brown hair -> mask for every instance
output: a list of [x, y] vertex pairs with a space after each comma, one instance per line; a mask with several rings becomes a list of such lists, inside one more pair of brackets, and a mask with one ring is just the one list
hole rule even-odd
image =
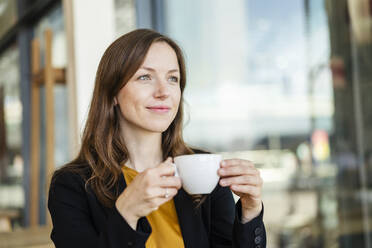
[[183, 54], [179, 46], [171, 39], [157, 32], [147, 29], [137, 29], [120, 37], [111, 44], [106, 50], [99, 64], [96, 76], [94, 90], [87, 119], [83, 133], [81, 149], [77, 157], [72, 161], [57, 171], [54, 175], [54, 177], [60, 172], [65, 170], [76, 172], [84, 177], [86, 181], [85, 186], [89, 185], [92, 190], [103, 205], [110, 207], [114, 206], [115, 201], [120, 193], [117, 187], [122, 172], [121, 165], [127, 161], [129, 154], [122, 137], [120, 134], [120, 122], [121, 114], [120, 109], [114, 102], [114, 98], [136, 72], [143, 62], [146, 55], [151, 45], [155, 42], [165, 42], [173, 48], [177, 56], [180, 72], [180, 78], [181, 98], [179, 108], [175, 118], [168, 128], [162, 135], [162, 142], [163, 160], [169, 156], [173, 157], [178, 155], [195, 153], [185, 143], [182, 136], [183, 112], [183, 99], [182, 95], [186, 84], [186, 72]]

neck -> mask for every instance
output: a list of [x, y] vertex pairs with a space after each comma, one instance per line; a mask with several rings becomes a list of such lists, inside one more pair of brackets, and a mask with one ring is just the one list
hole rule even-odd
[[157, 132], [151, 132], [144, 130], [134, 130], [131, 128], [123, 128], [122, 134], [124, 138], [125, 145], [129, 153], [129, 158], [125, 165], [130, 168], [132, 168], [139, 172], [141, 172], [146, 169], [155, 167], [163, 161], [162, 148], [161, 149], [162, 134]]

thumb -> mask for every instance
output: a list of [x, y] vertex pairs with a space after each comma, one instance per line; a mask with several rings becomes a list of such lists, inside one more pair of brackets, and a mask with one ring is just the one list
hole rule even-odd
[[160, 163], [157, 167], [160, 168], [169, 166], [172, 162], [173, 158], [172, 160], [172, 157], [167, 157], [167, 159]]

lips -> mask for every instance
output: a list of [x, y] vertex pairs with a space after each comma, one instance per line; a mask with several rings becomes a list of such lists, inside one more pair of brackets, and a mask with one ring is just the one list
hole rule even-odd
[[152, 107], [148, 107], [146, 108], [153, 109], [168, 109], [169, 111], [170, 107], [166, 106], [150, 106]]
[[161, 105], [157, 106], [151, 106], [146, 108], [154, 112], [163, 113], [168, 112], [170, 109], [170, 107], [164, 105]]

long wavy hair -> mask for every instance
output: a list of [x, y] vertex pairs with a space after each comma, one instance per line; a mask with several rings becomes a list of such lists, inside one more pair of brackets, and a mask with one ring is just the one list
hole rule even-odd
[[55, 172], [54, 177], [59, 173], [67, 170], [79, 173], [85, 180], [85, 187], [89, 186], [102, 204], [108, 207], [113, 207], [118, 195], [122, 192], [118, 192], [118, 181], [122, 175], [121, 167], [130, 157], [121, 134], [120, 125], [121, 112], [119, 106], [114, 104], [114, 99], [142, 64], [151, 45], [155, 42], [166, 42], [176, 52], [180, 71], [180, 78], [181, 98], [178, 111], [175, 118], [166, 131], [162, 132], [162, 147], [163, 159], [184, 154], [194, 154], [193, 150], [185, 144], [182, 134], [183, 116], [183, 94], [186, 83], [186, 73], [184, 57], [181, 48], [170, 38], [152, 30], [146, 29], [137, 29], [118, 38], [108, 47], [100, 61], [96, 75], [94, 90], [87, 119], [82, 138], [82, 145], [76, 158]]

